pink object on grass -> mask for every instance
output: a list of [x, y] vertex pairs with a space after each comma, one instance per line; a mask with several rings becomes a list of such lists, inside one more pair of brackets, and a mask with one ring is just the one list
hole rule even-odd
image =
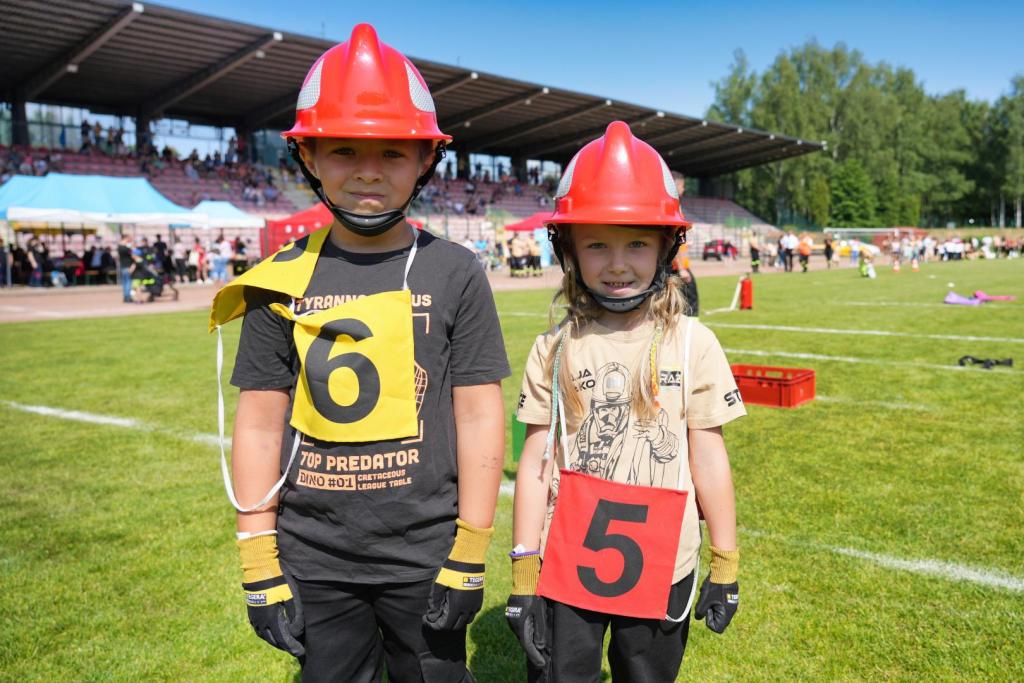
[[1007, 295], [987, 295], [983, 290], [978, 290], [973, 293], [974, 298], [982, 302], [993, 301], [1015, 301], [1017, 296]]
[[965, 297], [954, 292], [950, 291], [946, 296], [943, 303], [956, 305], [979, 306], [982, 302], [978, 299]]

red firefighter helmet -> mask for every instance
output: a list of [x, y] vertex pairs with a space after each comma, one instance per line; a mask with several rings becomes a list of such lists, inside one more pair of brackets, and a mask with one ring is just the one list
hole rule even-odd
[[559, 226], [574, 224], [608, 224], [629, 226], [666, 228], [672, 231], [668, 248], [663, 255], [653, 282], [641, 293], [625, 297], [607, 297], [591, 290], [583, 281], [579, 269], [574, 270], [578, 282], [600, 306], [612, 312], [622, 313], [634, 310], [652, 294], [664, 288], [670, 273], [670, 265], [683, 241], [684, 231], [692, 225], [681, 214], [678, 192], [668, 167], [654, 148], [634, 136], [626, 122], [614, 121], [608, 125], [604, 136], [585, 145], [570, 162], [564, 172], [555, 195], [555, 210], [547, 222], [550, 241], [563, 272], [567, 269], [563, 247], [568, 235], [559, 233]]
[[349, 40], [328, 50], [316, 61], [304, 80], [296, 106], [296, 120], [293, 128], [281, 134], [286, 138], [322, 137], [438, 140], [448, 142], [451, 138], [440, 131], [433, 101], [425, 82], [413, 63], [395, 49], [379, 41], [375, 28], [368, 24], [358, 24], [353, 30]]
[[681, 213], [678, 193], [670, 171], [662, 158], [654, 148], [634, 136], [626, 122], [615, 121], [609, 124], [604, 135], [583, 147], [567, 166], [557, 189], [555, 210], [548, 222], [553, 225], [572, 224], [614, 224], [689, 228], [691, 224]]

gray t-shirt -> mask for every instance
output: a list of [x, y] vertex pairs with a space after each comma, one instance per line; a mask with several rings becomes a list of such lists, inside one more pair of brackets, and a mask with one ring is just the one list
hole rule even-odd
[[[458, 509], [457, 492], [456, 436], [451, 394], [453, 386], [472, 386], [501, 380], [511, 374], [487, 277], [473, 254], [459, 246], [425, 233], [419, 236], [418, 250], [407, 280], [412, 294], [419, 435], [399, 441], [364, 443], [332, 443], [304, 437], [281, 494], [278, 521], [280, 557], [298, 579], [378, 583], [416, 581], [431, 578], [450, 551]], [[268, 310], [268, 303], [287, 300], [281, 295], [257, 289], [246, 289], [247, 308], [231, 383], [241, 389], [294, 389], [299, 363], [292, 336], [292, 323]], [[400, 289], [409, 250], [362, 255], [338, 249], [328, 240], [324, 245], [304, 297], [295, 301], [295, 313], [328, 309], [351, 298]], [[281, 467], [286, 465], [292, 446], [289, 406], [282, 442]], [[301, 482], [312, 480], [327, 482], [321, 489]]]

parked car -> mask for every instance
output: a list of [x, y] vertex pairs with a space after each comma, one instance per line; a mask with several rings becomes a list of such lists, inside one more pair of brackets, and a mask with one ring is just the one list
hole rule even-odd
[[723, 257], [736, 258], [738, 254], [738, 250], [732, 243], [727, 240], [719, 239], [714, 239], [705, 242], [702, 254], [702, 260], [707, 260], [712, 257], [721, 262]]

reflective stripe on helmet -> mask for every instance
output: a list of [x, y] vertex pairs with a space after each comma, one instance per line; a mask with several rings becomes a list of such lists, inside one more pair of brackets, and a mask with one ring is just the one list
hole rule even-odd
[[311, 71], [299, 94], [296, 106], [296, 110], [301, 110], [308, 109], [316, 105], [320, 96], [321, 75], [324, 60], [321, 58]]

